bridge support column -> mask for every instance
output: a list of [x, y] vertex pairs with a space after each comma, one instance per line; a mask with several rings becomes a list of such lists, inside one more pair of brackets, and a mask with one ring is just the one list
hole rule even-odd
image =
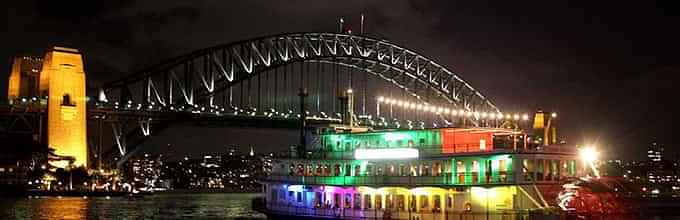
[[[86, 105], [87, 99], [86, 95], [85, 74], [83, 67], [82, 57], [79, 51], [75, 49], [57, 47], [53, 47], [46, 54], [43, 60], [42, 69], [40, 75], [39, 90], [42, 95], [48, 95], [48, 100], [47, 111], [48, 115], [47, 130], [47, 142], [49, 147], [54, 148], [57, 155], [71, 157], [74, 159], [71, 165], [88, 167], [87, 131], [86, 120], [87, 120]], [[57, 161], [53, 165], [64, 168], [68, 165], [66, 161]]]

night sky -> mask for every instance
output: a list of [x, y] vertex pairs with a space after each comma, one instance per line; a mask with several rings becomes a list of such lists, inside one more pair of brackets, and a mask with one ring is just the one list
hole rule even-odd
[[[219, 44], [260, 36], [287, 32], [336, 31], [338, 18], [344, 16], [350, 26], [358, 29], [360, 12], [366, 14], [366, 31], [412, 49], [452, 69], [506, 112], [526, 112], [541, 108], [558, 112], [560, 136], [573, 143], [597, 143], [607, 156], [626, 159], [643, 159], [647, 145], [654, 141], [664, 145], [672, 157], [680, 153], [674, 140], [675, 128], [680, 122], [675, 86], [680, 66], [679, 17], [670, 5], [648, 1], [626, 4], [616, 1], [594, 1], [554, 3], [547, 1], [500, 1], [494, 2], [446, 0], [433, 2], [384, 0], [379, 1], [261, 0], [170, 1], [166, 0], [133, 1], [129, 0], [105, 1], [82, 0], [62, 1], [47, 0], [39, 1], [6, 1], [0, 11], [5, 16], [0, 28], [3, 34], [0, 43], [0, 78], [7, 79], [13, 55], [42, 55], [49, 46], [59, 45], [77, 48], [84, 53], [89, 88], [113, 80], [150, 65], [191, 51]], [[161, 134], [148, 145], [160, 146], [169, 141], [192, 155], [222, 150], [225, 145], [253, 143], [259, 151], [280, 150], [296, 140], [295, 132], [288, 131], [203, 128], [177, 126]], [[5, 96], [7, 84], [4, 80], [0, 85], [0, 94]], [[258, 137], [270, 134], [268, 141]]]

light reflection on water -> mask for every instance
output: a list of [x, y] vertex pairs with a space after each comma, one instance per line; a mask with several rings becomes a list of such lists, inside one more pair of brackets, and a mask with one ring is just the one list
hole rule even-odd
[[265, 219], [264, 215], [251, 209], [251, 200], [259, 194], [232, 194], [222, 193], [180, 194], [168, 193], [136, 198], [120, 197], [113, 197], [109, 199], [102, 197], [91, 197], [86, 199], [79, 197], [67, 197], [59, 198], [55, 197], [27, 198], [5, 198], [0, 200], [0, 216], [12, 219], [90, 219], [94, 218], [107, 219], [146, 219], [151, 218], [156, 219], [160, 218], [165, 219], [189, 219], [198, 217], [203, 218], [228, 219]]

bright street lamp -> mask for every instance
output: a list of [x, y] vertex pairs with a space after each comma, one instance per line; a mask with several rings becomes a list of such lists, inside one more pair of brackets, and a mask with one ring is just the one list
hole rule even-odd
[[594, 164], [594, 163], [597, 159], [598, 161], [599, 153], [593, 146], [586, 146], [586, 147], [579, 149], [579, 155], [582, 160], [583, 160], [584, 164], [584, 166], [588, 167], [589, 165], [591, 169], [592, 169], [593, 173], [596, 177], [599, 177], [599, 173]]

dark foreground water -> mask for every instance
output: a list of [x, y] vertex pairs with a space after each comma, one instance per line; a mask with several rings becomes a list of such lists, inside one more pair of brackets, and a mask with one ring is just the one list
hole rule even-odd
[[166, 193], [137, 198], [119, 197], [112, 197], [108, 200], [104, 197], [89, 198], [75, 197], [8, 198], [0, 198], [0, 219], [207, 219], [264, 219], [265, 216], [251, 209], [251, 200], [259, 194], [200, 193]]

